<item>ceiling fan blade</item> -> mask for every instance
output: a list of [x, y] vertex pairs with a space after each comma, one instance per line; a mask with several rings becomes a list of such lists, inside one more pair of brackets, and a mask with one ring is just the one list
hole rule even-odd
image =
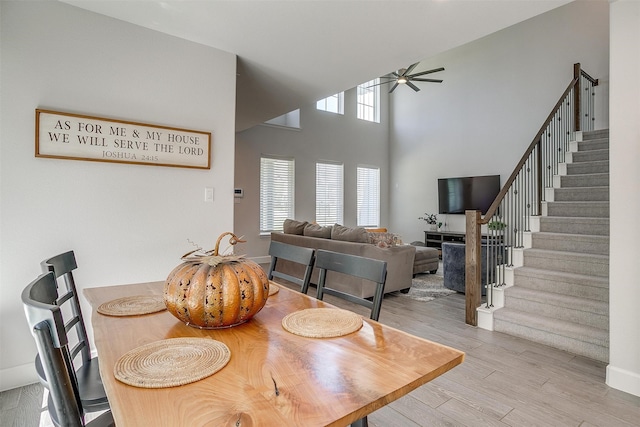
[[409, 81], [408, 82], [407, 80], [406, 85], [410, 87], [415, 91], [417, 92], [421, 90], [415, 85]]
[[396, 81], [394, 80], [389, 80], [391, 81], [381, 82], [380, 83], [368, 86], [365, 88], [369, 88], [381, 85], [391, 83]]
[[444, 80], [432, 79], [414, 78], [409, 79], [412, 81], [429, 82], [438, 83], [442, 83], [443, 81]]
[[398, 73], [394, 71], [395, 72], [390, 73], [392, 74], [397, 78], [401, 76], [398, 74]]
[[434, 69], [418, 73], [416, 73], [410, 76], [411, 77], [417, 77], [423, 75], [437, 72], [441, 71], [445, 71], [443, 67], [440, 68]]
[[389, 93], [391, 93], [397, 88], [399, 84], [396, 82], [392, 88], [390, 89]]
[[419, 63], [415, 63], [408, 67], [404, 73], [402, 74], [406, 76], [410, 74], [413, 69], [420, 63], [418, 62]]

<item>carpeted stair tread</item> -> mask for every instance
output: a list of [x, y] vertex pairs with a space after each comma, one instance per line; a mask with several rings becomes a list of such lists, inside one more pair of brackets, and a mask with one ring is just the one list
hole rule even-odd
[[543, 215], [550, 216], [579, 217], [609, 217], [610, 210], [608, 201], [556, 201], [552, 202], [543, 202]]
[[558, 320], [535, 314], [520, 312], [506, 308], [498, 310], [493, 314], [495, 318], [512, 323], [525, 325], [531, 328], [574, 339], [576, 340], [608, 347], [609, 343], [609, 335], [607, 330], [582, 325], [571, 322]]
[[608, 263], [609, 257], [605, 255], [593, 254], [586, 254], [574, 252], [566, 251], [543, 250], [539, 249], [531, 248], [524, 251], [526, 255], [534, 256], [538, 256], [546, 258], [560, 258], [568, 260], [577, 259], [581, 260], [586, 258], [593, 262], [597, 262]]
[[597, 149], [585, 151], [567, 152], [565, 156], [565, 160], [569, 163], [576, 163], [594, 161], [605, 160], [609, 160], [609, 148], [605, 149]]
[[583, 217], [579, 218], [571, 217], [540, 217], [540, 231], [559, 233], [596, 235], [609, 235], [609, 228], [610, 222], [609, 218], [593, 218]]
[[553, 271], [542, 269], [527, 267], [523, 266], [515, 269], [513, 273], [517, 276], [540, 278], [548, 281], [579, 284], [584, 286], [588, 286], [609, 289], [609, 281], [607, 277], [602, 277], [566, 272]]
[[559, 188], [587, 187], [602, 186], [609, 186], [609, 173], [595, 173], [591, 174], [565, 175], [556, 177], [558, 182], [557, 186], [554, 179], [554, 187]]
[[609, 186], [596, 186], [592, 187], [557, 188], [547, 189], [547, 193], [551, 192], [552, 194], [551, 198], [553, 202], [566, 201], [580, 201], [584, 202], [593, 201], [609, 201]]
[[558, 294], [551, 292], [545, 292], [524, 288], [516, 286], [505, 289], [506, 299], [506, 307], [519, 310], [524, 312], [537, 313], [548, 317], [603, 329], [608, 329], [609, 317], [609, 304], [605, 302], [573, 296]]
[[578, 142], [578, 152], [587, 151], [600, 150], [609, 148], [609, 138], [599, 138], [597, 139], [592, 139]]
[[580, 175], [600, 173], [608, 173], [610, 169], [609, 168], [610, 165], [609, 160], [599, 160], [597, 161], [584, 162], [574, 163], [566, 163], [564, 167], [567, 175]]
[[605, 255], [609, 255], [609, 236], [605, 235], [571, 234], [567, 233], [537, 232], [532, 234], [532, 248], [537, 249], [564, 251]]
[[546, 268], [550, 270], [589, 275], [595, 275], [603, 277], [608, 277], [609, 271], [609, 257], [605, 255], [593, 254], [587, 254], [574, 252], [547, 250], [531, 248], [524, 251], [524, 266], [538, 268]]
[[494, 312], [494, 330], [523, 338], [556, 348], [604, 362], [608, 362], [609, 335], [608, 331], [597, 328], [576, 324], [572, 322], [563, 321], [529, 313], [518, 312], [507, 308], [503, 308]]
[[586, 141], [596, 139], [604, 138], [608, 139], [609, 137], [609, 129], [598, 129], [600, 130], [587, 131], [583, 131], [582, 136], [583, 141]]
[[607, 277], [588, 276], [577, 274], [525, 267], [519, 267], [514, 270], [514, 280], [518, 288], [525, 288], [545, 292], [550, 292], [608, 302], [609, 300], [609, 282]]

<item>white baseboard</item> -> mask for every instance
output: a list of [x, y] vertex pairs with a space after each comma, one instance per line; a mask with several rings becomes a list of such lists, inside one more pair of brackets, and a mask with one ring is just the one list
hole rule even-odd
[[24, 386], [35, 383], [39, 381], [33, 361], [30, 363], [0, 370], [0, 392]]
[[606, 384], [611, 387], [636, 396], [640, 396], [640, 374], [612, 366], [610, 363], [606, 369]]

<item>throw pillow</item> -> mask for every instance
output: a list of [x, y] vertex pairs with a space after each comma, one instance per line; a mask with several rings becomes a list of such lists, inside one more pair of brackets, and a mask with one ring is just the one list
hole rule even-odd
[[368, 235], [369, 239], [369, 243], [382, 247], [386, 247], [395, 246], [397, 242], [397, 238], [394, 233], [382, 232], [369, 232]]
[[332, 227], [331, 235], [331, 239], [335, 240], [344, 241], [356, 242], [361, 243], [368, 243], [369, 239], [367, 231], [361, 227], [351, 228], [347, 227], [337, 224]]
[[309, 223], [305, 221], [298, 221], [291, 219], [285, 219], [283, 226], [283, 231], [285, 234], [289, 234], [302, 235], [305, 227]]
[[304, 227], [303, 234], [305, 236], [321, 238], [329, 239], [331, 238], [332, 226], [321, 226], [317, 224], [308, 224]]

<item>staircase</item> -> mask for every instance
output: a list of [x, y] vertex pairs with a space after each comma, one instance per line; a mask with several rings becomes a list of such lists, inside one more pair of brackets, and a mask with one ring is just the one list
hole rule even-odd
[[493, 329], [607, 363], [609, 348], [609, 143], [608, 130], [591, 131], [577, 134], [577, 142], [570, 142], [570, 152], [566, 153], [565, 163], [560, 164], [558, 175], [553, 177], [553, 188], [546, 189], [546, 200], [542, 207], [542, 216], [534, 217], [531, 226], [532, 233], [526, 233], [524, 248], [519, 255], [514, 254], [515, 265], [520, 265], [507, 275], [507, 285], [504, 289], [503, 307], [493, 312]]

